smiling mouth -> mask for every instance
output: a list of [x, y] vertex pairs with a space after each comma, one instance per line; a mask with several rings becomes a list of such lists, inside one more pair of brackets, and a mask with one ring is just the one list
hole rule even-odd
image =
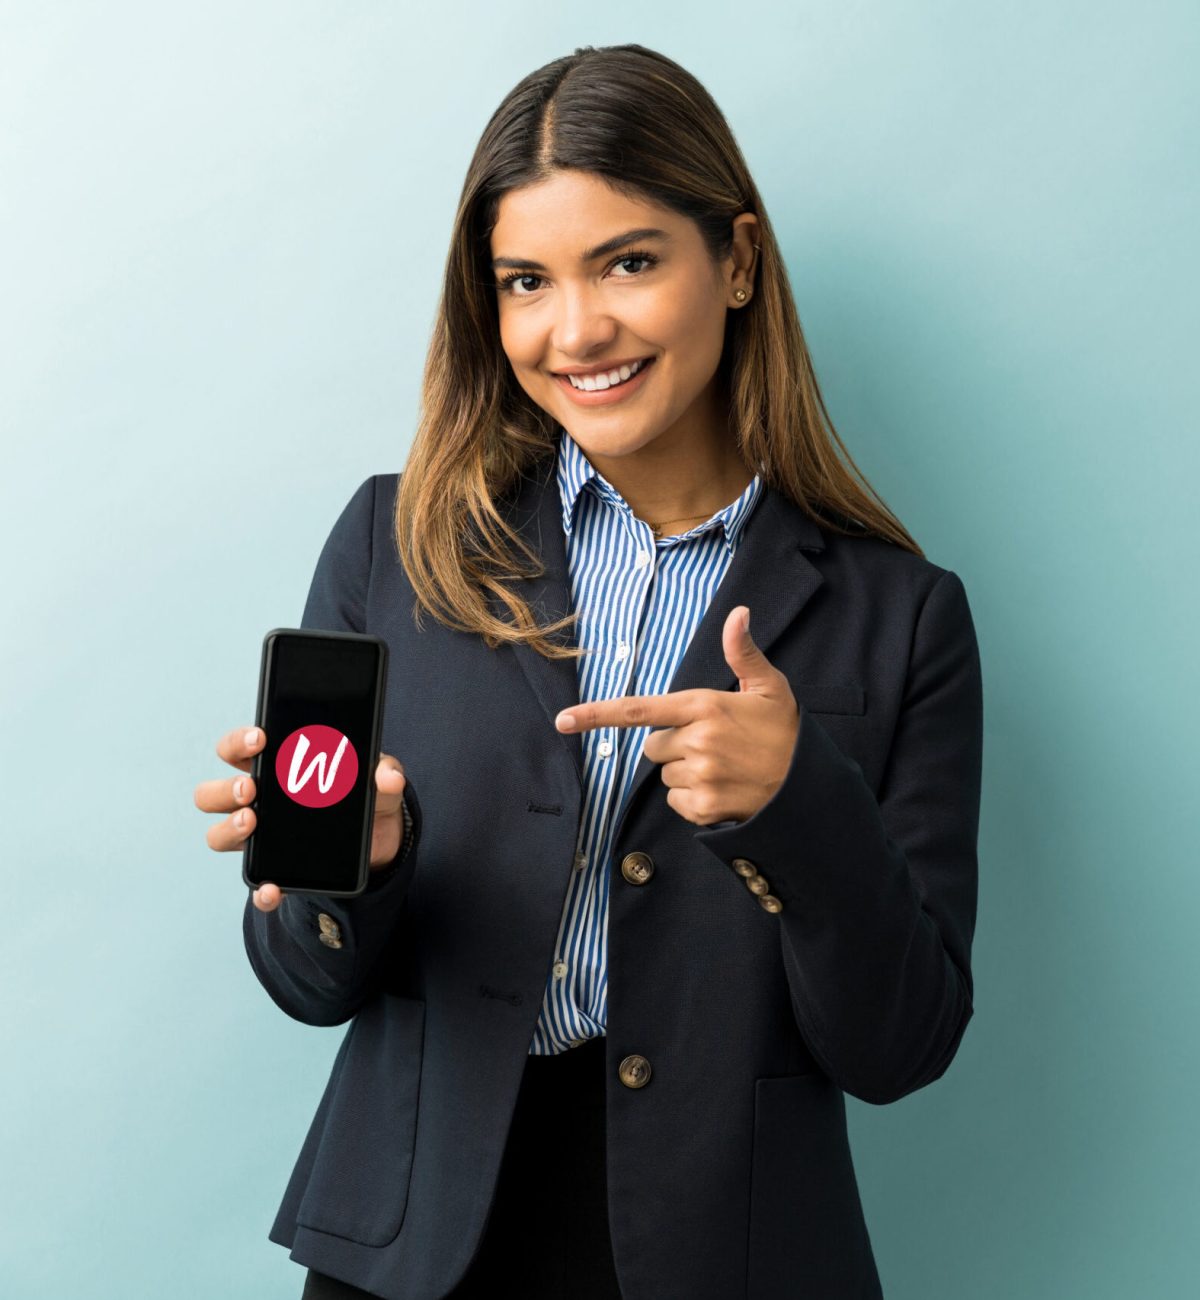
[[585, 392], [602, 391], [618, 387], [627, 382], [653, 363], [654, 357], [647, 357], [628, 365], [623, 365], [612, 370], [583, 376], [556, 374], [555, 378], [570, 385], [574, 389]]

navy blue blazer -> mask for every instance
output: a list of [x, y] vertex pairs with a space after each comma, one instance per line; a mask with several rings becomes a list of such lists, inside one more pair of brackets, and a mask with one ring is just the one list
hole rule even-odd
[[[751, 607], [756, 644], [787, 677], [801, 709], [801, 728], [785, 782], [769, 803], [747, 821], [698, 827], [671, 809], [655, 763], [643, 757], [617, 835], [610, 890], [607, 1050], [608, 1210], [616, 1269], [627, 1300], [864, 1300], [882, 1295], [847, 1139], [844, 1093], [881, 1106], [938, 1080], [953, 1059], [971, 1014], [983, 717], [980, 660], [964, 586], [955, 573], [877, 538], [820, 527], [780, 492], [768, 487], [670, 686], [737, 690], [722, 650], [722, 624], [737, 604]], [[270, 1231], [296, 1261], [394, 1300], [438, 1300], [464, 1275], [484, 1232], [516, 1096], [546, 984], [577, 841], [583, 794], [580, 735], [557, 732], [554, 715], [578, 701], [576, 664], [448, 629], [425, 613], [421, 632], [412, 619], [413, 595], [391, 537], [397, 474], [365, 480], [336, 522], [315, 569], [303, 626], [378, 633], [391, 650], [382, 748], [404, 762], [414, 838], [400, 865], [353, 900], [290, 894], [274, 914], [246, 905], [243, 936], [254, 972], [278, 1007], [306, 1025], [349, 1025]], [[569, 613], [568, 577], [553, 457], [543, 460], [501, 505], [545, 561], [546, 575], [516, 584], [542, 621]], [[783, 908], [766, 911], [734, 868], [743, 859], [759, 869]], [[632, 1053], [650, 1061], [649, 1083], [626, 1087], [617, 1066]], [[650, 855], [654, 874], [635, 883], [618, 866], [633, 851]], [[320, 942], [320, 912], [340, 926], [341, 948]]]

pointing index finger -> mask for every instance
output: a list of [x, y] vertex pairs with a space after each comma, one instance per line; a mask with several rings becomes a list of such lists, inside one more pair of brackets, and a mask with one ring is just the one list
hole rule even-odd
[[685, 725], [696, 717], [696, 699], [694, 691], [682, 691], [658, 695], [629, 696], [578, 704], [558, 714], [555, 721], [557, 729], [564, 732], [580, 732], [602, 727], [671, 727]]

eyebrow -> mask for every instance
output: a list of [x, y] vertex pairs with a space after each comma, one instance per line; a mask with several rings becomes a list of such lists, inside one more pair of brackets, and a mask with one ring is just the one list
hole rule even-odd
[[[632, 242], [654, 239], [669, 241], [671, 237], [668, 232], [654, 228], [638, 228], [627, 231], [583, 252], [580, 259], [584, 263], [592, 261], [611, 253]], [[545, 270], [546, 266], [534, 260], [506, 257], [493, 259], [492, 265], [493, 269], [510, 268], [528, 268], [538, 270]]]

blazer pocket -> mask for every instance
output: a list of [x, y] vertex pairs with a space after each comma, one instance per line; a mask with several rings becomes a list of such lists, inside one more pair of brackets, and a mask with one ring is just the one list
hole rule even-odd
[[817, 713], [849, 715], [863, 715], [866, 710], [865, 688], [859, 683], [804, 683], [792, 684], [792, 691], [798, 703], [807, 711]]
[[326, 1114], [307, 1184], [295, 1216], [299, 1225], [371, 1246], [385, 1246], [397, 1236], [405, 1214], [414, 1153], [426, 1003], [385, 993], [371, 999], [356, 1015], [336, 1059], [322, 1104]]
[[878, 1275], [860, 1200], [847, 1133], [843, 1094], [819, 1069], [798, 1075], [756, 1079], [755, 1093], [747, 1283], [747, 1300], [794, 1300], [800, 1285], [807, 1300], [881, 1300]]

